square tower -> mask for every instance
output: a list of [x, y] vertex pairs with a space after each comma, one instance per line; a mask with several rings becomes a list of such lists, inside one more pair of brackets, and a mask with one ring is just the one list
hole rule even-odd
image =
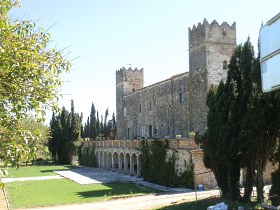
[[117, 139], [122, 139], [126, 136], [125, 131], [126, 133], [125, 111], [124, 100], [124, 96], [135, 91], [139, 90], [143, 88], [144, 79], [143, 68], [139, 70], [136, 67], [134, 70], [130, 68], [127, 69], [123, 67], [119, 70], [116, 71], [116, 106], [117, 128]]
[[218, 85], [221, 80], [225, 80], [227, 76], [228, 64], [233, 53], [236, 47], [236, 25], [235, 21], [231, 26], [228, 23], [224, 22], [220, 25], [215, 19], [210, 25], [206, 19], [204, 19], [203, 24], [199, 23], [197, 26], [193, 26], [191, 30], [189, 27], [189, 63], [190, 79], [191, 83], [190, 87], [191, 111], [191, 128], [195, 131], [201, 131], [205, 130], [207, 121], [206, 120], [207, 113], [206, 98], [208, 90], [212, 84]]

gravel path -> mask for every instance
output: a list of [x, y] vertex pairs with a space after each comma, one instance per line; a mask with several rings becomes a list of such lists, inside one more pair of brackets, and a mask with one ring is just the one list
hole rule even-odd
[[2, 178], [2, 182], [5, 183], [11, 182], [24, 181], [42, 180], [57, 179], [63, 179], [64, 177], [57, 175], [55, 176], [45, 176], [35, 177], [31, 177], [15, 178]]

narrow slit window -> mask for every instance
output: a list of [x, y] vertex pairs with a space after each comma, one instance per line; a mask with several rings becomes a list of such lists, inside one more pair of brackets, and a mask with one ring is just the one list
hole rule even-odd
[[227, 69], [228, 67], [227, 61], [223, 61], [223, 69]]
[[179, 95], [179, 103], [183, 103], [184, 101], [184, 97], [183, 92], [180, 92]]

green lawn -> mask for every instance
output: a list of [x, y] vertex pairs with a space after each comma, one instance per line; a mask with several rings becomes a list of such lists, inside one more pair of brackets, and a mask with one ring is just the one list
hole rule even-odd
[[55, 170], [67, 170], [72, 166], [48, 165], [34, 165], [32, 166], [22, 166], [17, 169], [15, 168], [7, 168], [8, 174], [7, 178], [13, 178], [26, 177], [45, 176], [58, 175], [52, 171]]
[[236, 202], [237, 203], [227, 200], [226, 200], [219, 198], [212, 198], [208, 199], [200, 200], [197, 202], [185, 202], [183, 201], [177, 204], [172, 205], [164, 207], [158, 208], [156, 209], [159, 210], [201, 210], [206, 209], [210, 206], [216, 205], [217, 204], [223, 202], [228, 205], [228, 209], [238, 209], [238, 207], [242, 206], [246, 208], [244, 209], [250, 208], [255, 209], [259, 209], [259, 207], [257, 203], [255, 202], [246, 203]]
[[101, 184], [81, 185], [71, 181], [67, 179], [61, 179], [59, 180], [50, 180], [34, 181], [30, 181], [7, 183], [6, 186], [7, 196], [9, 201], [12, 208], [24, 208], [41, 206], [45, 206], [77, 203], [94, 202], [108, 200], [112, 199], [112, 196], [123, 196], [130, 195], [130, 196], [142, 194], [153, 193], [158, 191], [146, 188], [139, 187], [133, 184], [125, 183]]

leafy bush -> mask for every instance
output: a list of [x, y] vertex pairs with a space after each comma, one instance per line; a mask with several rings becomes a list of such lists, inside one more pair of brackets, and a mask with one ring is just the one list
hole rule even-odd
[[80, 146], [78, 151], [78, 155], [79, 163], [80, 165], [92, 167], [97, 167], [97, 162], [95, 154], [95, 147], [84, 147]]
[[175, 165], [176, 161], [176, 156], [174, 152], [171, 157], [167, 159], [167, 154], [168, 142], [166, 141], [154, 140], [149, 148], [147, 141], [143, 139], [141, 149], [142, 154], [141, 163], [142, 176], [144, 180], [158, 184], [171, 187], [182, 187], [193, 188], [194, 184], [193, 171], [186, 171], [178, 177]]

